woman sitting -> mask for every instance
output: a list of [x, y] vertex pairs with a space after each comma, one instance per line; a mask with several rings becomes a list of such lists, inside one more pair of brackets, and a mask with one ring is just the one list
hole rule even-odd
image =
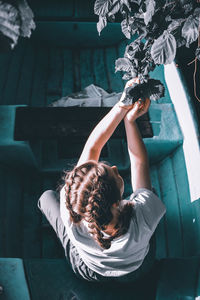
[[[136, 119], [148, 111], [150, 100], [138, 101], [133, 105], [125, 106], [122, 102], [125, 96], [125, 91], [120, 100], [97, 125], [88, 138], [78, 162], [72, 171], [66, 172], [65, 183], [58, 196], [54, 191], [45, 191], [39, 200], [38, 206], [45, 215], [56, 232], [64, 248], [66, 256], [74, 272], [80, 277], [90, 281], [106, 281], [111, 280], [132, 281], [146, 274], [153, 265], [155, 257], [155, 246], [151, 238], [160, 220], [165, 212], [165, 207], [161, 201], [151, 190], [151, 185], [147, 152], [136, 124]], [[118, 171], [117, 167], [99, 161], [102, 148], [112, 135], [118, 125], [124, 119], [127, 138], [128, 151], [130, 157], [132, 186], [134, 193], [127, 199], [123, 199], [124, 182]], [[135, 80], [131, 80], [127, 83], [126, 87], [131, 85]]]

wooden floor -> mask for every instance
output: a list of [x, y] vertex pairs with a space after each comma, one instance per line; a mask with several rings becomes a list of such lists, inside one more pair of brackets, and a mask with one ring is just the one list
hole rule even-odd
[[[125, 44], [123, 43], [114, 47], [94, 49], [82, 49], [48, 48], [43, 45], [36, 45], [28, 40], [22, 40], [13, 52], [0, 55], [0, 105], [7, 105], [20, 104], [32, 106], [45, 106], [56, 100], [73, 92], [79, 91], [91, 83], [97, 84], [109, 92], [115, 91], [120, 92], [124, 85], [120, 73], [114, 73], [114, 60], [123, 55]], [[19, 170], [0, 166], [0, 257], [49, 258], [63, 257], [63, 251], [52, 229], [45, 225], [47, 223], [37, 207], [37, 202], [42, 192], [49, 188], [54, 190], [61, 173], [44, 173]], [[167, 207], [167, 214], [162, 220], [156, 232], [157, 246], [157, 258], [195, 255], [199, 253], [200, 247], [200, 222], [199, 218], [200, 206], [198, 200], [191, 204], [190, 200], [183, 153], [181, 145], [173, 154], [162, 161], [158, 164], [151, 167], [152, 184]], [[159, 67], [153, 72], [152, 77], [161, 79], [164, 83], [163, 67]], [[159, 102], [170, 102], [169, 94], [166, 87], [166, 95]], [[130, 193], [130, 181], [126, 178], [126, 194]]]
[[[30, 40], [22, 39], [14, 50], [8, 53], [0, 54], [0, 105], [14, 105], [19, 104], [33, 106], [45, 106], [62, 97], [81, 90], [90, 84], [94, 84], [99, 86], [109, 92], [121, 92], [125, 84], [119, 71], [116, 74], [114, 68], [116, 58], [123, 57], [125, 46], [125, 41], [114, 47], [108, 47], [93, 49], [79, 49], [53, 48], [42, 45], [38, 45]], [[152, 77], [161, 80], [165, 83], [163, 69], [162, 65], [152, 73]], [[170, 102], [169, 93], [165, 84], [166, 89], [165, 97], [159, 100], [160, 103]]]
[[[26, 172], [21, 174], [19, 170], [9, 169], [2, 167], [0, 173], [0, 257], [48, 258], [54, 258], [63, 257], [63, 251], [57, 239], [56, 235], [51, 228], [47, 226], [48, 223], [42, 215], [37, 207], [37, 202], [42, 192], [48, 189], [55, 189], [62, 174], [46, 174]], [[159, 225], [156, 232], [157, 248], [157, 258], [168, 257], [178, 257], [195, 255], [199, 253], [200, 245], [200, 237], [199, 233], [200, 227], [200, 222], [199, 217], [200, 207], [199, 202], [194, 203], [190, 203], [187, 179], [184, 175], [185, 173], [185, 165], [181, 146], [170, 156], [158, 164], [151, 167], [152, 184], [165, 204], [167, 209], [167, 213]], [[125, 195], [129, 194], [131, 190], [130, 180], [126, 178]]]

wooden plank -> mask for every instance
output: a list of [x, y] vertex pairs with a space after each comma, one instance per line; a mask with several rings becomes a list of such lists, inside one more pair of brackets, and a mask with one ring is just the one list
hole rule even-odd
[[[199, 219], [200, 213], [200, 199], [197, 200], [191, 203], [193, 218], [192, 222], [193, 222], [194, 229], [192, 230], [196, 231], [195, 236], [195, 237], [192, 242], [193, 251], [193, 255], [199, 255], [200, 243], [200, 217]], [[193, 231], [192, 234], [193, 236]], [[194, 248], [193, 246], [194, 243]]]
[[46, 167], [57, 160], [58, 159], [57, 154], [57, 140], [46, 140], [42, 141], [42, 166]]
[[6, 256], [5, 241], [6, 237], [5, 236], [6, 220], [5, 216], [7, 215], [5, 214], [6, 208], [6, 199], [5, 180], [5, 167], [4, 169], [1, 165], [0, 170], [0, 257], [4, 257]]
[[131, 43], [130, 42], [129, 40], [125, 40], [121, 42], [120, 42], [116, 48], [117, 50], [117, 58], [121, 58], [124, 57], [124, 54], [127, 44]]
[[109, 87], [112, 92], [122, 92], [124, 86], [120, 72], [115, 73], [115, 60], [117, 59], [117, 55], [116, 48], [114, 47], [109, 47], [105, 49], [106, 62], [106, 66], [108, 77]]
[[6, 195], [5, 199], [6, 203], [6, 209], [5, 213], [6, 221], [5, 233], [6, 237], [5, 242], [6, 253], [6, 257], [22, 257], [22, 242], [23, 234], [22, 236], [23, 220], [23, 208], [22, 185], [22, 178], [20, 173], [11, 169], [7, 169], [4, 175], [6, 178], [6, 183], [4, 188], [6, 189]]
[[72, 50], [68, 50], [64, 49], [63, 56], [64, 64], [64, 68], [63, 72], [64, 72], [63, 76], [62, 89], [62, 95], [63, 97], [68, 95], [74, 91], [73, 85], [74, 77], [73, 65]]
[[93, 53], [93, 57], [94, 75], [94, 80], [95, 84], [106, 90], [108, 90], [109, 87], [108, 82], [105, 65], [104, 54], [104, 49], [95, 49]]
[[[161, 220], [157, 228], [155, 233], [156, 235], [156, 258], [159, 259], [166, 257], [167, 257], [167, 242], [165, 232], [166, 220], [166, 216], [164, 216]], [[151, 178], [152, 186], [155, 190], [159, 198], [162, 200], [161, 195], [160, 186], [159, 182], [158, 175], [157, 167], [154, 165], [155, 166], [151, 166], [150, 172], [151, 174]]]
[[61, 49], [55, 48], [51, 48], [49, 51], [49, 55], [48, 74], [47, 93], [46, 101], [45, 105], [47, 105], [51, 103], [56, 100], [60, 99], [62, 95], [62, 91], [63, 71], [63, 67], [64, 69], [63, 62], [63, 53]]
[[47, 50], [46, 48], [37, 46], [35, 50], [36, 52], [36, 57], [34, 74], [33, 79], [33, 84], [31, 93], [30, 106], [44, 106], [46, 102], [46, 95], [48, 68], [48, 59]]
[[59, 0], [59, 6], [56, 1], [51, 1], [53, 0], [49, 1], [48, 2], [48, 6], [46, 1], [43, 2], [39, 1], [32, 1], [30, 5], [34, 13], [36, 21], [37, 20], [43, 20], [47, 18], [48, 19], [54, 19], [54, 16], [57, 20], [59, 18], [68, 17], [72, 17], [74, 13], [74, 9], [75, 1], [73, 0]]
[[24, 104], [28, 105], [30, 101], [31, 91], [33, 79], [33, 75], [35, 63], [35, 50], [31, 42], [27, 41], [24, 46], [25, 48], [24, 58], [22, 63], [20, 75], [19, 80], [18, 88], [16, 96], [16, 104]]
[[24, 44], [22, 40], [16, 47], [13, 51], [12, 56], [12, 60], [10, 65], [9, 66], [8, 76], [7, 79], [4, 92], [4, 104], [9, 105], [16, 104], [16, 95], [17, 95], [19, 79], [20, 79], [21, 69], [24, 57]]
[[41, 220], [42, 216], [38, 207], [37, 208], [37, 203], [40, 197], [41, 193], [41, 178], [39, 174], [33, 174], [30, 172], [26, 176], [24, 173], [23, 184], [23, 212], [24, 210], [23, 219], [23, 258], [41, 258]]
[[82, 49], [80, 53], [80, 68], [81, 86], [81, 90], [82, 90], [89, 85], [94, 83], [94, 73], [92, 61], [92, 50], [90, 49]]
[[200, 240], [199, 233], [197, 234], [196, 226], [195, 222], [199, 219], [199, 215], [194, 218], [192, 211], [192, 204], [190, 200], [189, 186], [188, 182], [183, 150], [182, 146], [177, 149], [172, 158], [173, 170], [174, 170], [175, 182], [178, 194], [178, 198], [180, 210], [180, 218], [183, 236], [183, 252], [184, 256], [189, 256], [193, 255], [197, 252], [198, 246]]
[[73, 53], [73, 62], [74, 76], [74, 80], [73, 84], [74, 88], [74, 92], [79, 92], [81, 89], [81, 85], [80, 68], [80, 63], [81, 65], [80, 58], [80, 50], [74, 50]]
[[9, 53], [1, 53], [0, 56], [0, 105], [5, 104], [4, 97], [4, 92], [6, 85], [8, 76], [9, 68], [12, 58], [12, 52], [7, 52]]
[[76, 3], [76, 8], [75, 15], [78, 17], [94, 19], [97, 19], [97, 17], [94, 13], [94, 4], [93, 2], [89, 0], [84, 0], [86, 1], [75, 1]]
[[180, 212], [178, 202], [178, 196], [176, 187], [175, 182], [173, 170], [171, 158], [167, 157], [166, 159], [161, 162], [158, 169], [159, 179], [160, 185], [161, 197], [166, 206], [166, 226], [168, 243], [169, 251], [169, 257], [175, 257], [183, 255], [183, 239], [180, 218]]

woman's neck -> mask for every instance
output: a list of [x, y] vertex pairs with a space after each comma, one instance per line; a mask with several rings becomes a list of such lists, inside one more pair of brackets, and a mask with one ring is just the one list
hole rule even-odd
[[120, 207], [116, 206], [112, 208], [113, 219], [112, 220], [106, 227], [107, 228], [103, 231], [107, 234], [112, 235], [119, 229], [116, 229], [116, 226], [118, 222], [119, 214], [119, 208]]

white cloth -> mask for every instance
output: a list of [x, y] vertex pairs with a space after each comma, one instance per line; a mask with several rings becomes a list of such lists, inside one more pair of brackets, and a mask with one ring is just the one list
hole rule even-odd
[[121, 92], [119, 93], [114, 92], [112, 93], [107, 93], [106, 91], [99, 87], [94, 85], [95, 84], [91, 84], [83, 89], [82, 91], [63, 97], [60, 99], [50, 104], [49, 106], [58, 107], [67, 107], [71, 106], [88, 107], [111, 107], [115, 105], [119, 100], [122, 94]]
[[152, 191], [143, 188], [138, 190], [130, 196], [129, 201], [133, 202], [134, 206], [134, 213], [127, 233], [113, 240], [109, 249], [105, 249], [101, 248], [88, 231], [87, 222], [82, 220], [78, 226], [70, 222], [69, 213], [65, 205], [65, 191], [63, 187], [60, 193], [60, 209], [61, 217], [71, 241], [77, 249], [80, 256], [87, 266], [94, 271], [104, 276], [123, 276], [139, 268], [143, 261], [149, 250], [149, 241], [160, 220], [164, 214], [166, 210], [164, 205], [161, 201]]

